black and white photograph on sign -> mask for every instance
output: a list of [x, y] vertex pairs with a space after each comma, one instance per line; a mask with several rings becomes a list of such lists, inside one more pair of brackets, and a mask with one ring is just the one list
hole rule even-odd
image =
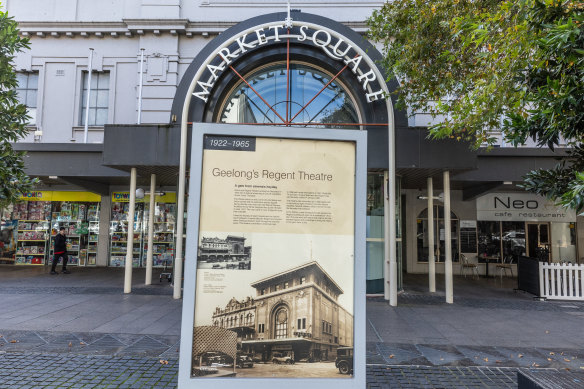
[[197, 256], [197, 269], [216, 269], [251, 270], [252, 256], [252, 247], [249, 239], [242, 233], [224, 234], [217, 233], [213, 234], [203, 234], [199, 242]]
[[287, 377], [350, 378], [353, 370], [352, 352], [353, 348], [353, 284], [352, 280], [353, 254], [353, 242], [344, 236], [256, 233], [251, 236], [254, 242], [254, 272], [234, 272], [218, 269], [198, 269], [198, 278], [205, 304], [197, 304], [194, 331], [192, 377]]

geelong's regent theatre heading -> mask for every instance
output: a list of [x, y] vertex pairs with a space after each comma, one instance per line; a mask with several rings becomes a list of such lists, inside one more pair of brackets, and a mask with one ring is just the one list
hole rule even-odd
[[228, 169], [212, 168], [212, 175], [215, 177], [240, 178], [244, 178], [248, 180], [263, 178], [264, 179], [270, 179], [275, 181], [288, 180], [315, 181], [333, 181], [333, 175], [322, 172], [310, 172], [302, 170], [294, 171], [273, 171], [265, 169], [260, 171], [256, 170], [248, 170]]

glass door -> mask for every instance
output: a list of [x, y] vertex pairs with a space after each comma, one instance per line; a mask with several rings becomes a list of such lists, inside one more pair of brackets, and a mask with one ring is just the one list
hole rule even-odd
[[527, 223], [527, 230], [528, 256], [534, 258], [538, 258], [539, 261], [549, 262], [550, 258], [550, 234], [549, 223]]

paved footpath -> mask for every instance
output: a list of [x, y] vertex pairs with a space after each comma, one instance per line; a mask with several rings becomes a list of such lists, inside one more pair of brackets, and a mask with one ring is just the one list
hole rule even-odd
[[[76, 269], [73, 275], [52, 277], [40, 269], [5, 269], [0, 267], [0, 388], [175, 388], [177, 380], [181, 301], [173, 300], [168, 284], [160, 283], [147, 287], [140, 285], [144, 275], [137, 270], [134, 279], [135, 284], [131, 295], [125, 295], [121, 288], [123, 273], [114, 269]], [[582, 334], [584, 303], [534, 301], [532, 296], [514, 292], [508, 285], [495, 286], [492, 280], [472, 280], [456, 279], [454, 304], [445, 304], [443, 294], [429, 295], [423, 292], [426, 280], [409, 277], [407, 290], [399, 296], [398, 307], [389, 307], [385, 301], [375, 298], [367, 299], [367, 388], [516, 388], [518, 370], [562, 376], [565, 388], [584, 388], [584, 338]]]
[[[172, 358], [165, 360], [141, 357], [92, 356], [75, 354], [7, 353], [0, 356], [0, 389], [67, 388], [176, 388], [178, 365], [178, 359]], [[450, 366], [435, 367], [427, 366], [371, 365], [367, 366], [367, 388], [405, 388], [410, 389], [429, 388], [438, 389], [467, 388], [517, 388], [517, 368], [470, 367]], [[567, 372], [574, 385], [565, 387], [578, 388], [584, 387], [584, 377]]]

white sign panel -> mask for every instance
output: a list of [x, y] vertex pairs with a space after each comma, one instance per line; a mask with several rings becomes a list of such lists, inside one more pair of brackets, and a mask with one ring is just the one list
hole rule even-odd
[[575, 212], [557, 206], [543, 197], [527, 193], [491, 193], [478, 198], [477, 201], [477, 220], [499, 221], [554, 222], [576, 222], [576, 217]]
[[476, 220], [461, 220], [460, 223], [460, 228], [476, 228], [477, 225]]
[[215, 388], [223, 386], [242, 388], [313, 388], [334, 387], [338, 389], [360, 388], [365, 386], [365, 312], [362, 300], [365, 293], [365, 240], [366, 134], [361, 131], [343, 131], [316, 129], [296, 129], [293, 135], [282, 129], [263, 126], [230, 126], [198, 123], [193, 137], [187, 237], [179, 383], [180, 388]]

